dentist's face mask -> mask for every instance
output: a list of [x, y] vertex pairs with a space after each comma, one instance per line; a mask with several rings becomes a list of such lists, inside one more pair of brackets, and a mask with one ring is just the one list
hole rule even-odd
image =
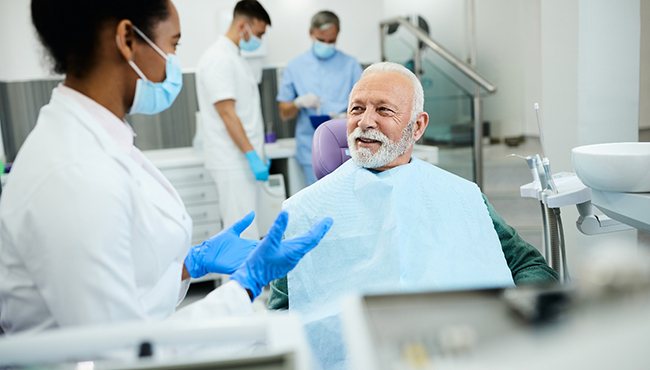
[[318, 40], [314, 40], [313, 49], [314, 54], [320, 59], [329, 59], [334, 55], [336, 51], [334, 43], [328, 44], [330, 43], [325, 43]]
[[239, 42], [239, 46], [241, 50], [245, 51], [250, 52], [257, 50], [261, 45], [261, 38], [257, 37], [252, 31], [249, 25], [247, 23], [246, 25], [247, 31], [249, 34], [249, 39], [248, 41], [244, 40], [243, 35], [242, 36]]
[[134, 100], [129, 113], [132, 114], [144, 114], [151, 115], [159, 113], [169, 108], [177, 97], [182, 87], [182, 72], [176, 55], [172, 54], [166, 54], [152, 41], [141, 31], [137, 27], [132, 26], [136, 33], [166, 61], [166, 76], [164, 81], [160, 82], [153, 82], [147, 79], [145, 75], [135, 63], [131, 60], [127, 61], [139, 77], [136, 84], [136, 88]]

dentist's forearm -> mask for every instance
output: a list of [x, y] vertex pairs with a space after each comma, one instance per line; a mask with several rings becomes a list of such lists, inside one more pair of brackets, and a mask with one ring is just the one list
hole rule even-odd
[[215, 108], [222, 119], [226, 127], [226, 129], [230, 137], [243, 154], [254, 149], [248, 138], [241, 122], [235, 111], [235, 100], [225, 100], [215, 103]]
[[298, 107], [292, 102], [280, 102], [279, 105], [279, 111], [281, 119], [286, 121], [295, 117], [296, 117], [299, 111]]

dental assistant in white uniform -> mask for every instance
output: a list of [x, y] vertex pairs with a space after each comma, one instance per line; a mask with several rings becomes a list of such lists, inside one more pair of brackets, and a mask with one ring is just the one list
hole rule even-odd
[[281, 240], [289, 216], [282, 212], [263, 241], [242, 239], [239, 235], [253, 220], [253, 213], [198, 246], [190, 247], [191, 221], [175, 189], [133, 144], [133, 133], [124, 118], [127, 113], [155, 114], [169, 107], [181, 89], [182, 74], [174, 53], [180, 36], [180, 26], [176, 7], [168, 0], [133, 2], [126, 0], [99, 0], [81, 10], [73, 0], [31, 0], [32, 19], [41, 41], [52, 57], [55, 71], [66, 75], [64, 82], [54, 89], [50, 103], [41, 110], [36, 126], [18, 153], [0, 203], [0, 325], [7, 334], [64, 327], [141, 320], [159, 320], [175, 315], [175, 306], [184, 297], [190, 278], [212, 272], [232, 274], [230, 282], [212, 292], [205, 298], [176, 313], [180, 317], [197, 318], [250, 313], [252, 301], [270, 280], [284, 275], [295, 266], [302, 256], [316, 245], [331, 226], [331, 219], [325, 219], [300, 238]]
[[[269, 166], [264, 157], [263, 149], [264, 139], [264, 128], [258, 84], [248, 62], [240, 55], [240, 50], [253, 51], [260, 47], [262, 37], [271, 23], [270, 15], [257, 0], [239, 0], [233, 11], [233, 19], [226, 33], [218, 38], [203, 54], [199, 60], [196, 71], [196, 82], [197, 96], [204, 136], [204, 162], [207, 170], [215, 182], [219, 196], [219, 210], [225, 225], [234, 222], [248, 212], [261, 206], [261, 182], [267, 181], [269, 176]], [[264, 234], [264, 230], [259, 230], [254, 223], [242, 234], [248, 238], [257, 239]]]

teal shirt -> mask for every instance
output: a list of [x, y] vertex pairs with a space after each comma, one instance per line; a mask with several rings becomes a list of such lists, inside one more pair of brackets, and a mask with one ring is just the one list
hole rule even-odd
[[[515, 229], [507, 224], [503, 219], [494, 209], [485, 196], [483, 196], [486, 205], [501, 244], [503, 252], [514, 281], [517, 286], [526, 285], [543, 285], [556, 283], [558, 279], [557, 273], [549, 267], [542, 255], [538, 252], [536, 248], [528, 243], [517, 233]], [[267, 305], [269, 309], [288, 309], [288, 289], [286, 277], [273, 281], [270, 285], [270, 297]]]

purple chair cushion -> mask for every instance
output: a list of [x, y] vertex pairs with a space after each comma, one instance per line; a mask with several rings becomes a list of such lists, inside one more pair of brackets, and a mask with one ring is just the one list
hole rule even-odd
[[312, 154], [312, 162], [314, 173], [317, 179], [321, 178], [332, 172], [351, 157], [346, 153], [348, 149], [346, 119], [334, 119], [321, 124], [315, 131], [313, 139]]

